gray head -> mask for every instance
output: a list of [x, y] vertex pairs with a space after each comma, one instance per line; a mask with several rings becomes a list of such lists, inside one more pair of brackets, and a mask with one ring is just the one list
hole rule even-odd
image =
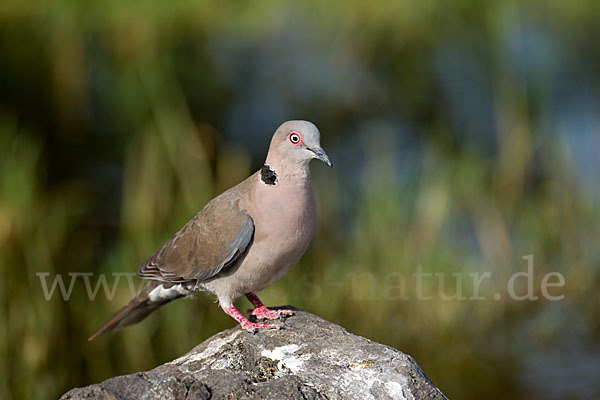
[[317, 127], [310, 122], [301, 120], [292, 120], [284, 123], [279, 127], [273, 136], [267, 157], [267, 164], [271, 163], [276, 164], [282, 162], [296, 164], [303, 166], [307, 166], [311, 159], [319, 159], [331, 167], [332, 163], [320, 144], [320, 133]]

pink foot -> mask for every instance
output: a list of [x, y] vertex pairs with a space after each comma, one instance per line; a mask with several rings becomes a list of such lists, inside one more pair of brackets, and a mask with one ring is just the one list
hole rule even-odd
[[252, 322], [247, 319], [232, 305], [226, 307], [222, 306], [222, 309], [229, 315], [239, 322], [243, 329], [253, 333], [260, 329], [280, 329], [280, 326], [275, 324], [270, 324], [256, 323]]
[[249, 293], [245, 295], [253, 305], [254, 309], [247, 310], [248, 315], [252, 315], [258, 318], [261, 318], [269, 320], [280, 319], [284, 316], [294, 315], [294, 311], [289, 309], [273, 310], [267, 308], [254, 293]]
[[279, 319], [283, 316], [293, 315], [295, 311], [287, 309], [275, 310], [268, 309], [266, 306], [256, 307], [257, 308], [247, 310], [248, 315], [252, 315], [256, 317], [271, 320]]

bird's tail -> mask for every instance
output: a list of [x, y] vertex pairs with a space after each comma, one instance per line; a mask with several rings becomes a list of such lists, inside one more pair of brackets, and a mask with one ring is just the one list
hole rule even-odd
[[168, 297], [151, 298], [150, 293], [158, 287], [166, 284], [154, 280], [147, 283], [143, 290], [125, 306], [117, 312], [95, 332], [92, 335], [89, 339], [90, 341], [99, 336], [105, 333], [115, 332], [141, 321], [149, 315], [153, 311], [163, 305], [181, 296], [182, 295], [176, 295]]

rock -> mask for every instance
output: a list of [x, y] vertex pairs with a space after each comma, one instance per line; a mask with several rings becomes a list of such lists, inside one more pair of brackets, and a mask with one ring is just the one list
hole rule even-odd
[[76, 388], [63, 395], [61, 399], [256, 399], [442, 399], [446, 398], [431, 382], [412, 357], [392, 348], [349, 333], [341, 327], [311, 314], [298, 310], [295, 315], [286, 319], [283, 330], [261, 331], [253, 335], [238, 327], [224, 331], [210, 338], [182, 357], [149, 371], [111, 378], [101, 383], [82, 388]]

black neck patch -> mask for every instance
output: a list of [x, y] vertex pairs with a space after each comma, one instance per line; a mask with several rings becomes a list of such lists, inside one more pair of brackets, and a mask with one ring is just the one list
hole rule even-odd
[[277, 182], [277, 175], [275, 172], [269, 165], [266, 164], [262, 166], [261, 171], [261, 179], [265, 184], [270, 185], [275, 185]]

